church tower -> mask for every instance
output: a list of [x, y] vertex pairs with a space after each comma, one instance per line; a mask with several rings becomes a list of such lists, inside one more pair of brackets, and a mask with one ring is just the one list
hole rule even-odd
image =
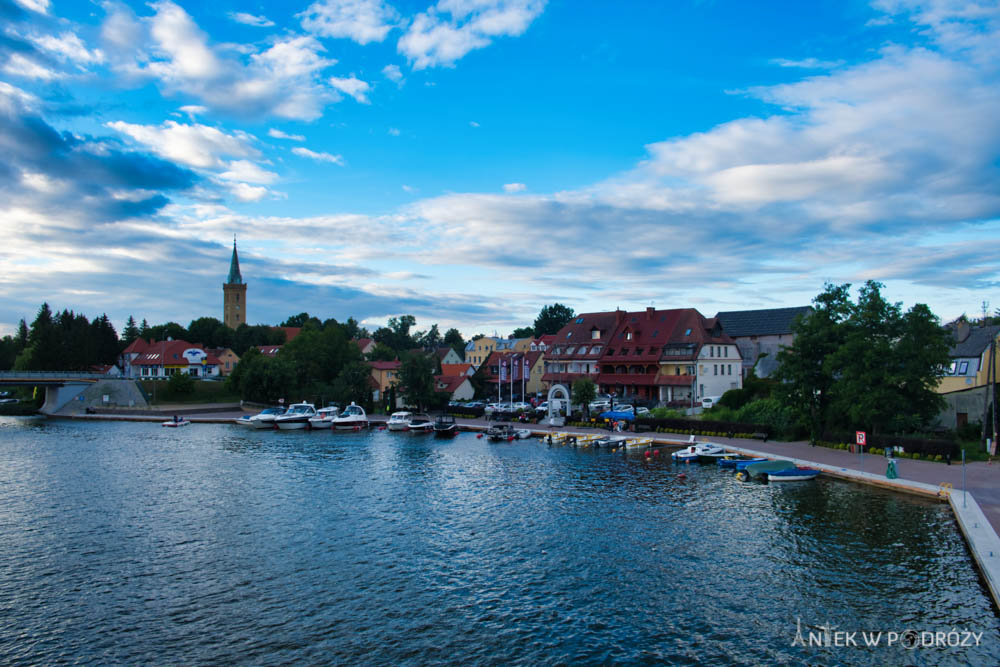
[[230, 328], [235, 329], [242, 324], [246, 324], [246, 296], [247, 286], [243, 281], [240, 271], [235, 235], [230, 268], [227, 280], [223, 286], [224, 296], [224, 324]]

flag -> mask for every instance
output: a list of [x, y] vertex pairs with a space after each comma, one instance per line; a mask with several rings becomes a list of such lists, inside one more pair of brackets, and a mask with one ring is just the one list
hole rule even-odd
[[530, 378], [530, 366], [527, 356], [524, 359], [524, 366], [523, 375], [524, 379], [529, 380]]
[[500, 370], [500, 380], [505, 382], [507, 374], [506, 372], [507, 370], [506, 360], [502, 360]]

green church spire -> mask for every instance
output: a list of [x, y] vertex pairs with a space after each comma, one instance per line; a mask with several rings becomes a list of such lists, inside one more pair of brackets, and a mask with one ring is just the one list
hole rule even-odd
[[227, 284], [242, 284], [243, 282], [239, 267], [239, 263], [236, 245], [236, 240], [234, 235], [234, 242], [233, 251], [229, 273], [227, 281]]

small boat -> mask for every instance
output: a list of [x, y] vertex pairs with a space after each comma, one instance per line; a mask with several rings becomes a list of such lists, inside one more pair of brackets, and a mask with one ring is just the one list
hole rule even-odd
[[778, 482], [801, 481], [812, 480], [820, 474], [820, 470], [804, 467], [796, 467], [767, 473], [767, 478], [769, 482]]
[[352, 402], [336, 417], [332, 420], [332, 429], [337, 430], [357, 430], [368, 427], [368, 421], [367, 416], [363, 408]]
[[744, 480], [749, 479], [753, 479], [764, 478], [771, 473], [780, 471], [796, 467], [794, 463], [784, 460], [768, 461], [752, 463], [746, 466], [744, 469], [737, 472], [737, 477]]
[[246, 426], [258, 429], [271, 429], [274, 427], [273, 420], [278, 416], [285, 413], [285, 408], [267, 408], [257, 414], [252, 416], [245, 416], [235, 419], [234, 422], [242, 426]]
[[434, 423], [427, 414], [416, 414], [411, 417], [408, 423], [407, 430], [414, 434], [427, 434], [433, 432], [434, 427]]
[[291, 405], [284, 414], [276, 416], [274, 420], [274, 425], [281, 430], [297, 430], [308, 429], [310, 426], [310, 419], [316, 416], [317, 412], [313, 404], [305, 402]]
[[593, 440], [590, 444], [595, 448], [612, 450], [616, 450], [623, 447], [628, 438], [624, 436], [605, 435]]
[[532, 436], [532, 432], [528, 429], [514, 429], [515, 437], [518, 439], [526, 439]]
[[189, 426], [192, 422], [186, 419], [182, 418], [175, 418], [175, 419], [163, 422], [162, 422], [161, 426], [166, 427], [178, 427]]
[[727, 455], [726, 451], [720, 446], [713, 443], [698, 443], [681, 450], [673, 452], [671, 456], [674, 461], [681, 462], [709, 462], [718, 460]]
[[742, 463], [744, 468], [745, 466], [751, 463], [767, 461], [765, 458], [758, 457], [754, 458], [741, 455], [729, 455], [722, 458], [719, 458], [715, 461], [720, 468], [737, 469]]
[[621, 444], [626, 450], [631, 449], [645, 449], [650, 447], [654, 444], [652, 438], [648, 437], [630, 437], [626, 436], [621, 440]]
[[405, 411], [399, 411], [391, 414], [386, 424], [387, 431], [403, 431], [407, 429], [412, 413]]
[[328, 428], [332, 426], [333, 419], [339, 414], [339, 406], [332, 405], [317, 410], [315, 415], [309, 419], [309, 425], [311, 429]]
[[495, 424], [490, 426], [486, 434], [488, 439], [495, 442], [508, 441], [518, 438], [514, 428], [508, 424]]
[[433, 426], [433, 430], [436, 437], [452, 437], [458, 433], [458, 427], [453, 416], [449, 415], [439, 415], [435, 421]]

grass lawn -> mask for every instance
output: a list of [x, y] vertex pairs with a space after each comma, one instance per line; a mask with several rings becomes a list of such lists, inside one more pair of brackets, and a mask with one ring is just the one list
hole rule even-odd
[[[983, 446], [978, 439], [975, 440], [967, 440], [961, 441], [960, 445], [961, 449], [965, 451], [966, 461], [986, 461], [991, 459]], [[959, 461], [961, 460], [959, 455]]]

